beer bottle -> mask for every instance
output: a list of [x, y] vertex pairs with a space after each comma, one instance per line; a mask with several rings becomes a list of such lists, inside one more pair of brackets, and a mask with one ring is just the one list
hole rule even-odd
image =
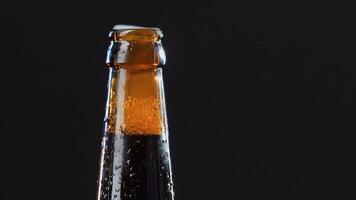
[[99, 178], [98, 183], [97, 200], [173, 200], [174, 198], [168, 138], [168, 131], [166, 115], [164, 91], [162, 77], [162, 67], [165, 62], [165, 54], [161, 42], [162, 32], [157, 28], [152, 28], [124, 25], [116, 25], [110, 33], [110, 45], [108, 50], [106, 63], [109, 69], [108, 92], [101, 151]]

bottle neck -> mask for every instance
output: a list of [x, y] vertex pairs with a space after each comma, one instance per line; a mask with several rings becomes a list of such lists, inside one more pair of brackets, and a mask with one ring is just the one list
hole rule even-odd
[[101, 156], [97, 200], [160, 199], [166, 199], [173, 200], [172, 178], [167, 127], [161, 65], [165, 64], [165, 55], [160, 40], [162, 34], [159, 29], [153, 28], [119, 25], [114, 27], [110, 35], [111, 41], [107, 55], [107, 64], [109, 68], [108, 94], [105, 118], [105, 131], [102, 140]]
[[118, 68], [120, 69], [110, 68], [108, 91], [108, 97], [105, 120], [106, 122], [105, 128], [107, 133], [116, 134], [122, 133], [125, 134], [152, 135], [160, 135], [165, 132], [167, 128], [166, 121], [164, 94], [161, 68], [154, 68], [137, 70]]

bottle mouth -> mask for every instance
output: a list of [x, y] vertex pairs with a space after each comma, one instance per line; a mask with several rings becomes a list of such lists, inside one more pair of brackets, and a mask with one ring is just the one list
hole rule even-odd
[[144, 40], [159, 41], [163, 36], [163, 35], [162, 31], [158, 28], [152, 27], [148, 27], [131, 25], [127, 25], [119, 24], [120, 25], [115, 25], [109, 35], [113, 40], [124, 40], [128, 41], [137, 40]]
[[111, 45], [109, 46], [106, 63], [111, 67], [117, 68], [136, 69], [146, 69], [159, 67], [165, 64], [166, 57], [161, 42], [161, 37], [163, 37], [162, 31], [158, 28], [148, 27], [129, 25], [115, 25], [109, 35], [111, 39]]

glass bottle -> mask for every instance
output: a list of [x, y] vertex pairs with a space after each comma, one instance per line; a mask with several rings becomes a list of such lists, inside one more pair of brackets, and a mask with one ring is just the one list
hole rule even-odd
[[104, 132], [102, 140], [99, 177], [98, 183], [97, 200], [173, 200], [174, 196], [170, 158], [164, 91], [162, 77], [162, 67], [165, 62], [165, 54], [161, 42], [162, 32], [157, 28], [152, 28], [124, 25], [116, 25], [110, 33], [111, 42], [107, 54], [107, 64], [109, 68], [108, 93], [104, 123]]

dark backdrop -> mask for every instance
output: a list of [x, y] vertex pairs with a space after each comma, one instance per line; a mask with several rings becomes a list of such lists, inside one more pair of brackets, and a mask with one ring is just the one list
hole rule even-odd
[[0, 36], [1, 59], [0, 66], [1, 115], [0, 200], [34, 199], [39, 200], [95, 200], [100, 142], [108, 70], [104, 65], [109, 31], [114, 24], [132, 24], [161, 27], [165, 35], [163, 41], [168, 60], [164, 73], [176, 195], [176, 199], [184, 200], [203, 199], [207, 200], [310, 199], [356, 199], [356, 150], [353, 123], [355, 115], [354, 101], [356, 53], [356, 35], [355, 22], [356, 4], [353, 0], [330, 1], [261, 1], [256, 0], [227, 2], [223, 1], [70, 1], [11, 1], [1, 3], [1, 27]]

